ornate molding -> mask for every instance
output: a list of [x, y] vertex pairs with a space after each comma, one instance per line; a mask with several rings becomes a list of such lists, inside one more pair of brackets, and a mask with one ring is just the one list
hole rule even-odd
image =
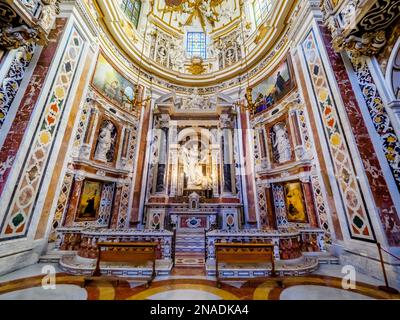
[[339, 52], [345, 50], [351, 52], [354, 56], [365, 55], [369, 56], [377, 54], [385, 45], [387, 41], [386, 35], [386, 31], [391, 25], [397, 21], [400, 15], [400, 0], [344, 0], [340, 1], [328, 0], [321, 0], [320, 7], [323, 13], [324, 22], [331, 32], [333, 39], [332, 44], [335, 51]]
[[11, 49], [15, 49], [25, 45], [29, 42], [43, 45], [47, 43], [50, 31], [54, 24], [56, 17], [59, 12], [59, 0], [0, 0], [0, 47], [10, 50]]

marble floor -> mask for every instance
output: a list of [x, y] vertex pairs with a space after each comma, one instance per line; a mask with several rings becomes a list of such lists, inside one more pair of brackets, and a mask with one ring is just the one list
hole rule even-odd
[[[56, 265], [42, 264], [37, 264], [0, 277], [0, 300], [131, 300], [141, 300], [145, 299], [154, 300], [253, 300], [345, 300], [396, 299], [400, 299], [400, 295], [392, 295], [379, 290], [377, 286], [383, 284], [378, 280], [365, 274], [357, 274], [357, 281], [355, 289], [349, 290], [342, 289], [342, 268], [338, 265], [321, 265], [317, 271], [307, 276], [263, 279], [258, 279], [247, 281], [224, 282], [219, 289], [213, 277], [206, 277], [201, 269], [197, 270], [177, 269], [169, 277], [157, 277], [148, 289], [142, 282], [124, 280], [119, 283], [104, 281], [96, 281], [82, 289], [83, 277], [68, 275], [60, 272]], [[42, 282], [49, 270], [56, 272], [56, 285], [54, 289], [43, 287]]]

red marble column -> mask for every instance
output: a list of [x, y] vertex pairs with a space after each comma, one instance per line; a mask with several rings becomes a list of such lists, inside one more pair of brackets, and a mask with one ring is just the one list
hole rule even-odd
[[252, 131], [249, 130], [247, 114], [241, 111], [240, 115], [240, 119], [242, 132], [243, 150], [243, 156], [245, 163], [245, 177], [241, 177], [246, 179], [246, 186], [248, 205], [248, 223], [251, 224], [256, 225], [257, 223], [255, 196], [254, 183], [255, 179], [254, 174], [254, 169], [251, 163], [251, 157], [253, 157], [250, 151], [250, 147], [247, 142], [249, 137]]
[[13, 122], [2, 147], [0, 151], [0, 164], [5, 163], [8, 159], [12, 159], [10, 167], [5, 170], [0, 180], [0, 196], [1, 196], [5, 186], [12, 167], [12, 164], [17, 153], [28, 126], [37, 101], [41, 93], [47, 74], [49, 70], [55, 54], [57, 50], [58, 43], [61, 38], [66, 22], [66, 18], [58, 18], [56, 21], [55, 28], [49, 33], [49, 41], [46, 47], [44, 47], [34, 70], [31, 78], [24, 95], [19, 105], [19, 107]]
[[91, 109], [89, 115], [89, 119], [85, 134], [84, 138], [84, 142], [85, 144], [89, 144], [91, 139], [92, 134], [94, 129], [94, 125], [96, 116], [96, 111], [93, 109]]
[[380, 216], [381, 222], [384, 228], [387, 239], [390, 246], [400, 246], [400, 240], [393, 229], [393, 227], [386, 226], [385, 221], [387, 220], [392, 221], [392, 225], [400, 225], [400, 221], [399, 216], [394, 205], [394, 201], [391, 196], [378, 158], [372, 140], [370, 136], [348, 74], [341, 56], [333, 50], [331, 32], [321, 24], [319, 26], [330, 62], [344, 105], [346, 112], [357, 147], [364, 166], [364, 170], [368, 180], [374, 202], [378, 209], [377, 211]]
[[317, 218], [317, 215], [314, 201], [312, 187], [311, 182], [302, 182], [302, 187], [304, 195], [306, 210], [308, 215], [309, 221], [310, 226], [314, 228], [318, 228], [319, 226]]
[[272, 186], [271, 185], [265, 189], [266, 201], [267, 210], [268, 218], [268, 224], [271, 229], [276, 230], [277, 230], [277, 224], [275, 210], [275, 206], [273, 196]]
[[81, 194], [84, 180], [82, 177], [75, 177], [74, 180], [72, 188], [71, 195], [69, 200], [68, 209], [65, 217], [63, 226], [68, 227], [72, 226], [75, 218], [78, 207]]
[[136, 178], [134, 188], [133, 200], [132, 209], [130, 220], [130, 226], [133, 227], [140, 223], [139, 218], [139, 213], [141, 193], [146, 191], [141, 188], [144, 177], [144, 173], [147, 142], [147, 137], [150, 125], [150, 118], [151, 104], [147, 103], [144, 111], [141, 132], [141, 136], [138, 154], [138, 161], [136, 171]]
[[296, 146], [300, 146], [302, 143], [301, 138], [301, 134], [300, 129], [298, 124], [297, 115], [297, 114], [294, 110], [290, 115], [290, 119], [293, 129], [294, 140], [296, 145]]
[[120, 207], [121, 197], [123, 185], [117, 185], [117, 187], [115, 193], [114, 202], [113, 206], [111, 219], [110, 223], [110, 227], [111, 229], [115, 229], [118, 228], [119, 211]]

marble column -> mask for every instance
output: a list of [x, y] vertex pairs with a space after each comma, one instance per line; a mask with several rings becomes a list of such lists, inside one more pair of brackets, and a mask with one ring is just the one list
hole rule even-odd
[[137, 224], [142, 222], [142, 215], [143, 217], [141, 206], [141, 195], [146, 192], [142, 185], [144, 179], [147, 174], [147, 170], [145, 166], [145, 162], [147, 150], [146, 149], [148, 145], [147, 136], [149, 132], [150, 127], [151, 111], [151, 106], [152, 102], [148, 101], [145, 106], [141, 111], [141, 118], [142, 118], [140, 131], [139, 135], [140, 139], [139, 144], [137, 147], [137, 155], [136, 176], [133, 188], [132, 189], [132, 205], [130, 217], [130, 226], [136, 226]]
[[306, 152], [306, 150], [303, 144], [300, 131], [298, 119], [297, 109], [291, 109], [289, 112], [289, 125], [291, 129], [292, 137], [292, 141], [293, 141], [296, 160], [297, 161], [303, 160]]
[[274, 201], [273, 192], [271, 184], [268, 184], [265, 189], [265, 193], [267, 210], [268, 220], [267, 218], [268, 226], [268, 227], [274, 230], [277, 230], [277, 220], [275, 210], [275, 206]]
[[68, 206], [67, 212], [65, 218], [64, 224], [62, 224], [66, 227], [70, 227], [73, 226], [74, 221], [79, 204], [79, 202], [85, 178], [83, 175], [79, 174], [75, 175], [71, 193]]
[[229, 115], [223, 114], [222, 113], [220, 121], [221, 120], [222, 141], [221, 141], [223, 157], [222, 161], [223, 173], [223, 192], [228, 193], [233, 193], [234, 191], [233, 184], [234, 186], [233, 172], [232, 168], [233, 160], [233, 147], [232, 126], [230, 118], [229, 120]]
[[163, 114], [161, 117], [159, 127], [160, 128], [159, 135], [160, 139], [158, 163], [157, 165], [156, 188], [155, 187], [156, 193], [162, 193], [166, 191], [166, 177], [168, 161], [168, 148], [169, 126], [169, 120], [170, 120], [168, 115]]
[[124, 184], [122, 183], [117, 183], [115, 193], [113, 206], [112, 211], [112, 215], [110, 221], [110, 227], [111, 229], [115, 229], [118, 228], [119, 213], [120, 205], [121, 201], [122, 189], [124, 186]]
[[317, 215], [313, 196], [312, 184], [309, 178], [305, 179], [301, 179], [302, 188], [304, 196], [304, 200], [309, 221], [310, 226], [314, 228], [318, 228], [319, 226], [317, 219]]
[[119, 156], [119, 165], [122, 169], [126, 168], [128, 160], [128, 153], [130, 140], [131, 132], [130, 128], [124, 127], [122, 131], [123, 133], [123, 135], [120, 144], [121, 152]]
[[89, 159], [92, 147], [92, 141], [94, 137], [94, 129], [96, 128], [99, 116], [99, 112], [97, 108], [93, 107], [90, 109], [89, 118], [87, 124], [85, 135], [80, 150], [80, 157], [84, 158]]
[[174, 197], [178, 195], [178, 180], [179, 152], [179, 145], [175, 144], [171, 145], [170, 146], [170, 158], [171, 174], [170, 181], [171, 181], [169, 193], [171, 197]]
[[220, 146], [218, 145], [212, 145], [211, 148], [211, 163], [212, 161], [211, 168], [212, 188], [214, 197], [219, 197], [219, 173], [218, 168], [220, 161], [220, 155], [219, 157], [220, 150]]

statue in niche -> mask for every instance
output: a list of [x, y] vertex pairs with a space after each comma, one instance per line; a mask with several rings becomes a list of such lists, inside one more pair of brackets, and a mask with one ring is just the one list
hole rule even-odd
[[194, 144], [191, 148], [183, 147], [182, 150], [182, 155], [184, 167], [184, 172], [188, 180], [187, 185], [187, 189], [203, 189], [207, 188], [207, 179], [203, 176], [202, 166], [200, 163], [199, 157], [200, 153], [197, 144]]
[[272, 138], [273, 150], [274, 160], [278, 163], [283, 163], [289, 161], [291, 158], [291, 154], [292, 152], [288, 134], [286, 124], [282, 123], [279, 123], [273, 126], [271, 134]]
[[104, 121], [102, 125], [98, 139], [94, 159], [104, 162], [112, 162], [114, 159], [114, 154], [116, 135], [117, 131], [115, 125], [110, 121]]

